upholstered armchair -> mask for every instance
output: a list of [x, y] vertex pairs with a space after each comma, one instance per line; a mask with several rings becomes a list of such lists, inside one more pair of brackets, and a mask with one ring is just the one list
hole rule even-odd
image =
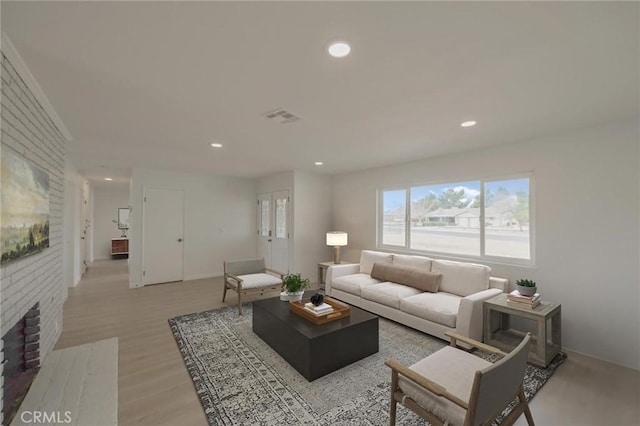
[[[446, 347], [408, 367], [390, 359], [384, 363], [392, 369], [391, 388], [390, 425], [395, 425], [396, 409], [398, 401], [433, 425], [459, 425], [470, 426], [490, 424], [516, 397], [518, 402], [502, 422], [501, 425], [511, 425], [524, 412], [529, 425], [535, 425], [523, 390], [523, 383], [531, 335], [527, 334], [517, 347], [508, 354], [496, 348], [448, 331], [446, 335], [451, 339], [451, 346]], [[503, 357], [499, 361], [492, 363], [456, 347], [458, 341]]]
[[224, 289], [222, 301], [225, 302], [226, 294], [228, 289], [235, 291], [237, 294], [237, 299], [239, 314], [242, 315], [242, 296], [249, 294], [262, 294], [273, 291], [278, 291], [282, 288], [284, 274], [278, 271], [265, 267], [265, 263], [264, 259], [248, 259], [237, 261], [224, 261], [223, 265], [224, 269]]

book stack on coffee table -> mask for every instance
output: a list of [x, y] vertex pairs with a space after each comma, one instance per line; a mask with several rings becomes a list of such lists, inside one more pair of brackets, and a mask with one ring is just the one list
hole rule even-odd
[[316, 306], [310, 302], [304, 304], [304, 309], [314, 314], [315, 315], [323, 315], [331, 313], [334, 310], [332, 306], [326, 303], [323, 303], [318, 306]]
[[507, 295], [507, 303], [512, 306], [524, 308], [533, 309], [541, 302], [540, 293], [536, 293], [532, 296], [522, 295], [517, 289]]

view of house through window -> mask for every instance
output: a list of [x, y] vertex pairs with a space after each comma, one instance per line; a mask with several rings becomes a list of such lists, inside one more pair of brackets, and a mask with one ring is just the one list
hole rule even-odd
[[411, 189], [411, 228], [410, 249], [433, 251], [457, 254], [480, 255], [480, 181], [413, 187]]
[[416, 186], [404, 189], [385, 190], [381, 191], [382, 204], [381, 231], [380, 245], [402, 247], [418, 251], [425, 251], [461, 255], [502, 257], [527, 260], [531, 258], [530, 245], [529, 194], [529, 177], [504, 180], [480, 181], [471, 181], [432, 185]]

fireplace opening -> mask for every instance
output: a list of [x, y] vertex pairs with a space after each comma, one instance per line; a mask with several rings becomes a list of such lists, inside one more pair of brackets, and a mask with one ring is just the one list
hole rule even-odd
[[4, 393], [3, 408], [3, 425], [9, 425], [19, 408], [40, 366], [40, 316], [39, 303], [35, 304], [3, 337], [3, 389]]

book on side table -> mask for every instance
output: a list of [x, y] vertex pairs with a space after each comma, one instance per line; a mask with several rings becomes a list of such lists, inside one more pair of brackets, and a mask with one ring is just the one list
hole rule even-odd
[[507, 295], [507, 303], [513, 306], [518, 307], [534, 309], [540, 302], [541, 300], [540, 294], [536, 293], [532, 296], [522, 295], [517, 289]]

